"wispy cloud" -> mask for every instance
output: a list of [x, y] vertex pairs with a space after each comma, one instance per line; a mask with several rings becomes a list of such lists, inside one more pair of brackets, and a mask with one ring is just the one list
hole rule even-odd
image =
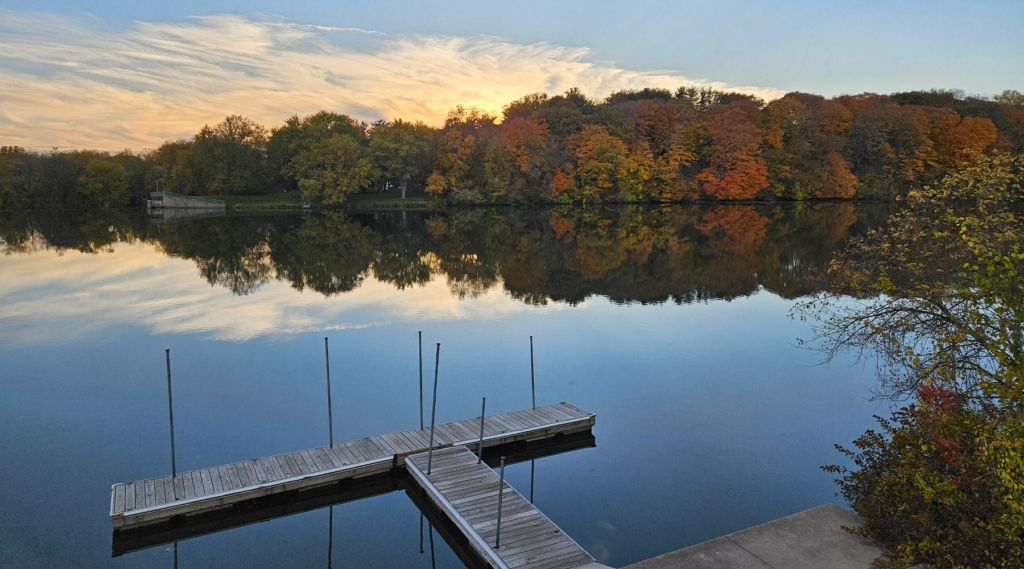
[[634, 71], [593, 60], [589, 50], [544, 43], [523, 45], [488, 36], [465, 37], [408, 35], [391, 36], [358, 29], [333, 28], [230, 15], [207, 16], [176, 23], [137, 22], [131, 29], [111, 31], [95, 18], [42, 15], [0, 10], [0, 139], [0, 143], [39, 148], [54, 146], [108, 149], [155, 147], [167, 139], [190, 137], [203, 124], [219, 122], [226, 114], [239, 113], [269, 125], [279, 124], [287, 116], [329, 109], [367, 120], [400, 117], [439, 125], [450, 107], [462, 103], [496, 111], [507, 102], [530, 92], [558, 93], [575, 86], [598, 98], [618, 89], [650, 86], [674, 88], [680, 85], [712, 86], [754, 93], [769, 99], [782, 95], [778, 89], [727, 85], [665, 72]]

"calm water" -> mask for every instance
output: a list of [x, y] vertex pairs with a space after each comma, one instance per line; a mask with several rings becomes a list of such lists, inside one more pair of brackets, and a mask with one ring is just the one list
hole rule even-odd
[[[538, 405], [567, 401], [597, 414], [596, 447], [537, 460], [534, 487], [536, 505], [602, 563], [621, 566], [841, 498], [819, 466], [839, 460], [832, 443], [847, 443], [868, 428], [884, 404], [870, 401], [875, 370], [844, 360], [823, 368], [812, 353], [794, 346], [810, 326], [788, 315], [797, 299], [817, 291], [813, 275], [851, 235], [876, 224], [883, 213], [864, 206], [825, 204], [801, 207], [730, 207], [511, 212], [480, 210], [438, 214], [251, 216], [153, 224], [140, 213], [0, 214], [0, 512], [0, 567], [173, 567], [171, 547], [159, 547], [111, 559], [110, 484], [170, 474], [164, 348], [172, 349], [178, 470], [188, 470], [323, 445], [328, 439], [322, 337], [330, 336], [335, 440], [347, 440], [411, 428], [419, 424], [416, 332], [422, 329], [426, 354], [442, 343], [437, 414], [439, 423], [477, 416], [482, 395], [493, 413], [530, 406], [529, 335], [535, 338]], [[420, 554], [419, 512], [403, 492], [394, 493], [334, 507], [332, 557], [329, 561], [327, 508], [180, 542], [179, 567], [431, 567], [430, 553]], [[506, 477], [522, 494], [530, 491], [530, 464], [510, 466]], [[435, 538], [437, 567], [463, 566], [440, 538]]]

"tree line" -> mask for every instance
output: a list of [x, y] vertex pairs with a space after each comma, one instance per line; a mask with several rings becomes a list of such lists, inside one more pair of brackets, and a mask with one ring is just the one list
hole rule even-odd
[[202, 129], [189, 140], [168, 141], [152, 151], [110, 153], [89, 150], [30, 152], [15, 146], [0, 147], [0, 209], [144, 206], [149, 191], [156, 188], [195, 195], [268, 194], [297, 191], [323, 205], [342, 204], [348, 195], [363, 192], [424, 193], [452, 204], [576, 203], [706, 200], [796, 200], [830, 198], [889, 198], [938, 179], [989, 154], [1024, 154], [1024, 94], [1011, 90], [989, 99], [953, 90], [851, 95], [830, 98], [795, 92], [769, 103], [745, 94], [682, 87], [675, 91], [653, 88], [615, 92], [602, 101], [592, 100], [575, 88], [554, 97], [539, 92], [506, 104], [500, 117], [475, 108], [455, 107], [440, 128], [399, 119], [369, 124], [325, 110], [302, 118], [295, 115], [271, 130], [237, 114]]

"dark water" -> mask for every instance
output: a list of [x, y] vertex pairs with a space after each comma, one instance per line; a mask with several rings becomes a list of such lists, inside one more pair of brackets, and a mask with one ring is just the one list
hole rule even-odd
[[[537, 460], [534, 490], [536, 505], [601, 562], [618, 567], [837, 499], [829, 476], [817, 467], [839, 460], [832, 443], [850, 441], [872, 425], [874, 370], [844, 360], [822, 368], [814, 354], [793, 345], [811, 332], [808, 324], [788, 316], [795, 302], [819, 291], [814, 276], [851, 235], [863, 232], [885, 215], [875, 207], [837, 203], [806, 206], [512, 211], [467, 210], [446, 214], [398, 214], [218, 217], [156, 225], [138, 212], [55, 214], [0, 213], [0, 545], [2, 567], [173, 567], [173, 553], [167, 545], [111, 559], [110, 484], [170, 473], [164, 348], [173, 354], [177, 469], [187, 470], [323, 445], [328, 441], [322, 337], [331, 336], [335, 440], [347, 440], [419, 426], [416, 332], [422, 329], [426, 353], [441, 342], [438, 422], [474, 417], [484, 395], [491, 413], [530, 406], [529, 335], [535, 336], [538, 405], [565, 400], [597, 414], [596, 447]], [[179, 567], [431, 567], [430, 552], [420, 554], [419, 512], [403, 492], [335, 506], [330, 561], [327, 508], [179, 542]], [[530, 491], [530, 464], [510, 466], [506, 477], [522, 494]], [[435, 536], [437, 567], [462, 567], [454, 553]]]

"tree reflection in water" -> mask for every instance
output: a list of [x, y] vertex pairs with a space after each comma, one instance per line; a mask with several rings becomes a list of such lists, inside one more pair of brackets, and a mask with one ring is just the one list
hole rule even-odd
[[355, 214], [333, 211], [303, 217], [287, 215], [223, 217], [153, 226], [141, 212], [126, 210], [53, 213], [39, 212], [7, 212], [0, 215], [0, 237], [5, 255], [47, 250], [101, 253], [118, 243], [147, 242], [168, 256], [193, 260], [204, 280], [240, 295], [251, 294], [273, 279], [328, 296], [353, 290], [368, 276], [402, 289], [444, 277], [453, 295], [471, 297], [500, 286], [513, 297], [531, 305], [558, 302], [576, 304], [595, 294], [617, 302], [680, 303], [748, 295], [762, 287], [787, 299], [817, 292], [817, 282], [807, 278], [808, 268], [823, 268], [848, 236], [861, 233], [886, 217], [885, 206], [839, 202], [802, 205], [743, 205], [593, 208], [543, 208], [521, 211], [502, 209], [463, 209], [440, 213], [389, 213]]

